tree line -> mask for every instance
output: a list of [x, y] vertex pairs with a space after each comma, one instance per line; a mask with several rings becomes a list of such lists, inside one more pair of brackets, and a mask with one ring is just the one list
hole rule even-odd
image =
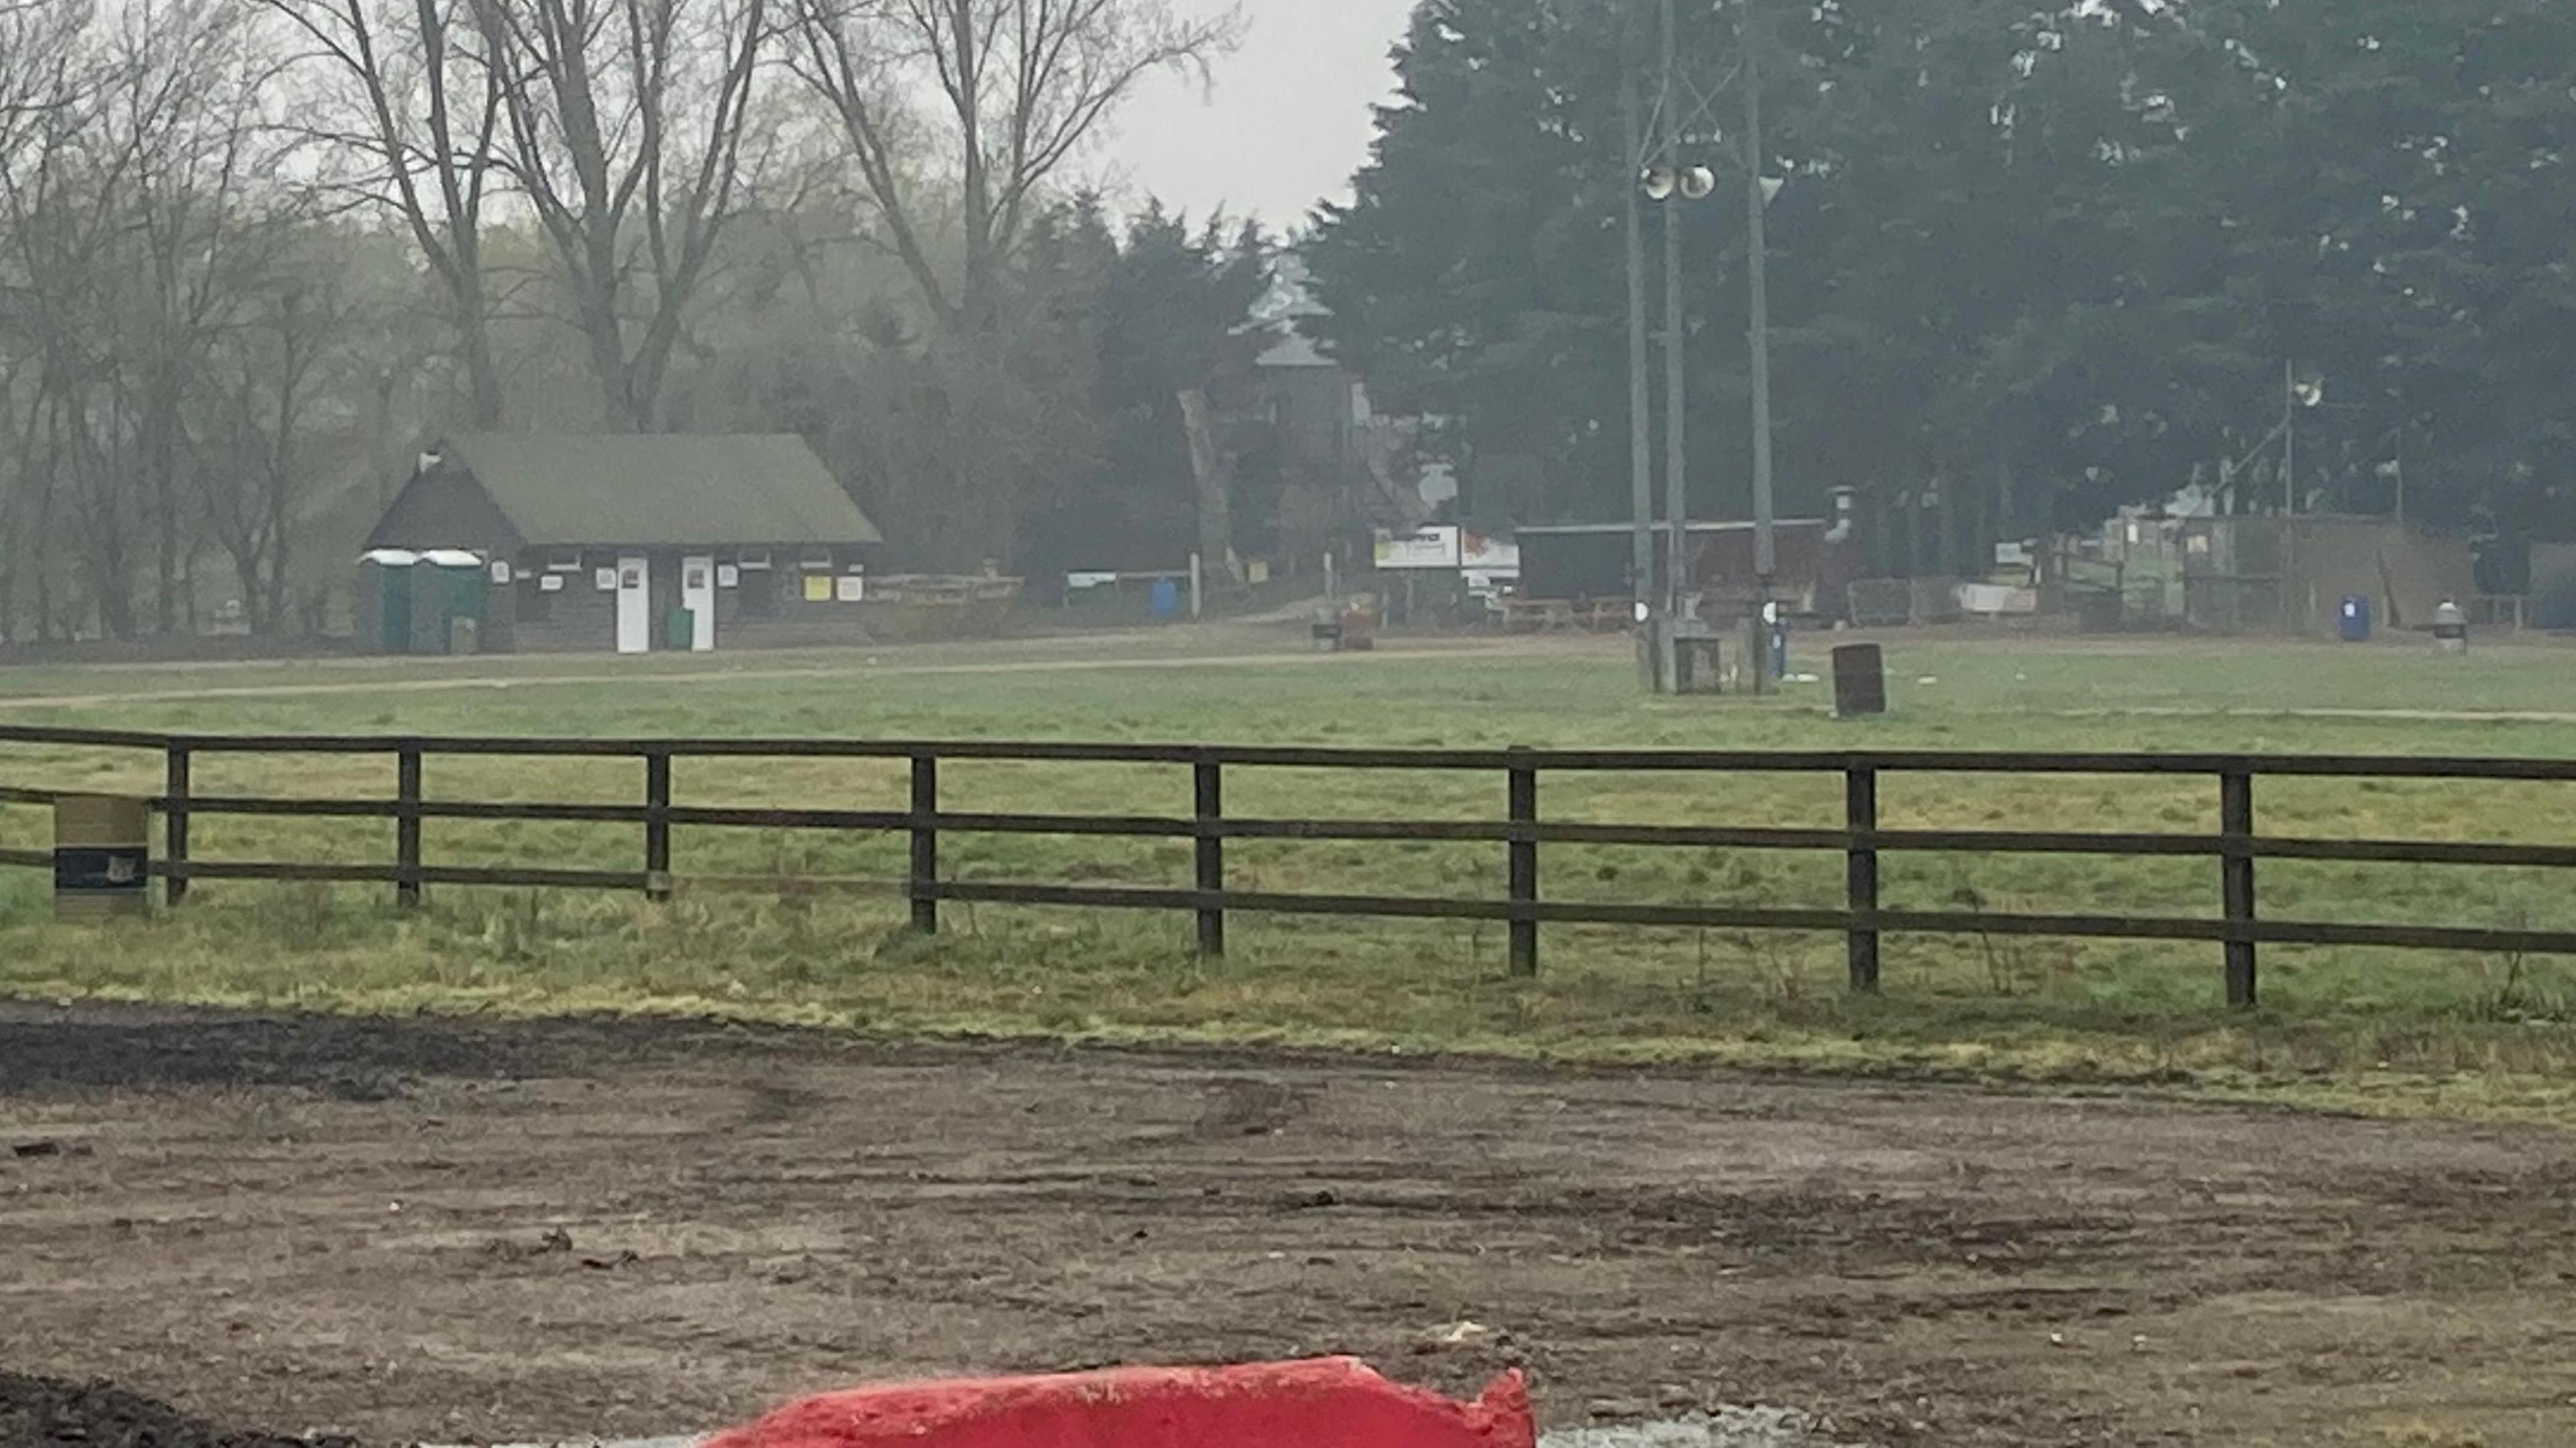
[[[1917, 518], [1924, 566], [1963, 564], [1984, 539], [2091, 526], [2121, 504], [2159, 502], [2195, 482], [2235, 509], [2391, 511], [2405, 486], [2409, 511], [2451, 523], [2563, 529], [2576, 410], [2564, 363], [2576, 340], [2576, 15], [2559, 0], [2360, 0], [2320, 7], [2251, 0], [1684, 0], [1680, 72], [1686, 155], [1721, 175], [1718, 199], [1649, 208], [1649, 244], [1667, 220], [1685, 231], [1693, 510], [1740, 518], [1749, 508], [1746, 251], [1740, 188], [1746, 166], [1784, 183], [1767, 216], [1784, 503], [1812, 511], [1833, 486], [1859, 487], [1878, 509]], [[1643, 72], [1650, 107], [1660, 98], [1650, 0], [1425, 0], [1398, 55], [1403, 82], [1351, 204], [1328, 209], [1309, 257], [1334, 315], [1322, 325], [1389, 408], [1441, 419], [1482, 521], [1626, 515], [1629, 422], [1622, 209], [1638, 174], [1622, 133], [1621, 76]], [[1748, 32], [1758, 39], [1769, 135], [1757, 157], [1735, 135]]]
[[362, 529], [421, 443], [447, 430], [795, 431], [813, 440], [916, 567], [1112, 566], [1186, 555], [1195, 489], [1178, 394], [1240, 400], [1259, 343], [1241, 325], [1267, 274], [1270, 243], [1255, 229], [1146, 208], [1122, 219], [1074, 186], [1076, 163], [1141, 80], [1163, 70], [1201, 73], [1235, 43], [1237, 19], [1186, 21], [1156, 0], [0, 0], [0, 640], [193, 632], [218, 610], [258, 633], [314, 628], [352, 560], [308, 553]]

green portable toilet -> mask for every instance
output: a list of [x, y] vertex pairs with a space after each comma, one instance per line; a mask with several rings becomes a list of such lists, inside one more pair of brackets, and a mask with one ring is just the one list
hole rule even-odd
[[487, 587], [483, 559], [471, 552], [441, 549], [424, 552], [414, 570], [408, 652], [423, 654], [446, 654], [456, 651], [459, 621], [470, 621], [478, 627], [483, 616]]
[[411, 652], [414, 577], [420, 555], [401, 549], [378, 549], [361, 556], [355, 599], [356, 635], [361, 651], [379, 654], [398, 654]]

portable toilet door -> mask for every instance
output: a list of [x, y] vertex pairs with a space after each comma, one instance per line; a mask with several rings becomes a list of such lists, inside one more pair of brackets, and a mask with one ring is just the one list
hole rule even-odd
[[434, 654], [471, 653], [479, 650], [479, 634], [488, 587], [484, 561], [478, 553], [441, 549], [422, 554], [423, 589], [416, 591], [415, 598], [425, 595], [435, 601], [425, 617], [415, 615], [413, 635], [417, 652]]
[[361, 556], [356, 594], [357, 636], [360, 648], [367, 653], [398, 654], [410, 652], [414, 581], [419, 555], [400, 549], [378, 549]]

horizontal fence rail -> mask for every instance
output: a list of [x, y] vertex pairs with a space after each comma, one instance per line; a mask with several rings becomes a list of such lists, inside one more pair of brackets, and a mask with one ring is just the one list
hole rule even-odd
[[[1537, 973], [1540, 926], [1564, 924], [1841, 934], [1854, 991], [1877, 990], [1881, 938], [1896, 934], [2157, 941], [2222, 945], [2230, 1003], [2255, 1005], [2261, 944], [2576, 955], [2576, 931], [2267, 920], [2259, 910], [2257, 865], [2265, 860], [2576, 869], [2576, 845], [2264, 837], [2256, 832], [2255, 785], [2262, 778], [2576, 782], [2576, 760], [2308, 755], [1325, 748], [971, 741], [505, 738], [165, 734], [0, 724], [0, 745], [146, 751], [164, 760], [162, 854], [150, 864], [174, 905], [200, 880], [386, 884], [409, 907], [432, 885], [626, 891], [665, 901], [679, 888], [879, 895], [906, 900], [915, 928], [936, 932], [943, 903], [1186, 912], [1204, 954], [1223, 954], [1230, 913], [1499, 922], [1508, 926], [1512, 969]], [[1879, 895], [1882, 856], [1912, 853], [2206, 859], [2219, 866], [2220, 918], [1883, 909]], [[2215, 783], [2215, 834], [1887, 828], [1879, 823], [1880, 783], [1889, 776], [1933, 775], [2202, 777]], [[1843, 909], [1549, 901], [1540, 889], [1543, 845], [1669, 847], [1840, 854], [1846, 860]], [[1539, 805], [1545, 775], [1832, 775], [1843, 782], [1842, 829], [1598, 823], [1546, 820]], [[1499, 844], [1507, 893], [1496, 899], [1254, 892], [1229, 888], [1224, 846], [1233, 841]], [[1484, 820], [1239, 818], [1224, 811], [1227, 772], [1264, 769], [1480, 773], [1499, 776], [1503, 818]], [[961, 812], [940, 807], [939, 768], [943, 761], [1168, 766], [1190, 771], [1189, 813], [1097, 815]], [[1187, 888], [942, 880], [939, 841], [954, 835], [1100, 837], [1193, 842], [1193, 884]], [[671, 832], [684, 827], [899, 834], [909, 841], [909, 869], [899, 881], [674, 875]], [[883, 760], [909, 767], [908, 808], [891, 810], [693, 806], [673, 799], [676, 760]], [[429, 820], [619, 825], [640, 829], [642, 869], [435, 866], [422, 858], [422, 826]], [[630, 760], [642, 763], [641, 803], [451, 802], [425, 797], [425, 761], [440, 757]], [[200, 816], [391, 821], [397, 854], [392, 864], [208, 861], [190, 855], [190, 823]], [[368, 755], [393, 759], [393, 795], [378, 799], [252, 797], [197, 793], [191, 785], [198, 758], [252, 755]], [[0, 804], [47, 805], [76, 791], [0, 784]], [[51, 852], [0, 848], [0, 867], [50, 868]]]

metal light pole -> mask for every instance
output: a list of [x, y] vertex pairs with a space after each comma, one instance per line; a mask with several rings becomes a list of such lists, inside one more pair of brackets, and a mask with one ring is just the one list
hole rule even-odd
[[1665, 686], [1661, 642], [1662, 625], [1654, 586], [1653, 512], [1650, 374], [1642, 198], [1638, 173], [1645, 161], [1642, 107], [1637, 74], [1639, 28], [1636, 9], [1631, 5], [1623, 39], [1622, 101], [1629, 174], [1623, 177], [1628, 298], [1631, 437], [1632, 573], [1641, 678], [1650, 692], [1662, 692]]
[[[1667, 630], [1683, 616], [1689, 594], [1686, 389], [1681, 208], [1669, 206], [1664, 214], [1666, 401], [1666, 512], [1669, 528], [1665, 618]], [[1678, 71], [1679, 48], [1676, 0], [1661, 0], [1662, 72], [1661, 140], [1666, 163], [1678, 167], [1681, 141]]]
[[1750, 372], [1753, 418], [1755, 565], [1759, 594], [1757, 602], [1758, 642], [1750, 665], [1756, 694], [1765, 692], [1771, 662], [1767, 610], [1772, 601], [1777, 571], [1767, 278], [1767, 203], [1764, 170], [1761, 61], [1765, 38], [1759, 18], [1758, 0], [1742, 0], [1743, 80], [1747, 134], [1744, 147], [1750, 288]]

